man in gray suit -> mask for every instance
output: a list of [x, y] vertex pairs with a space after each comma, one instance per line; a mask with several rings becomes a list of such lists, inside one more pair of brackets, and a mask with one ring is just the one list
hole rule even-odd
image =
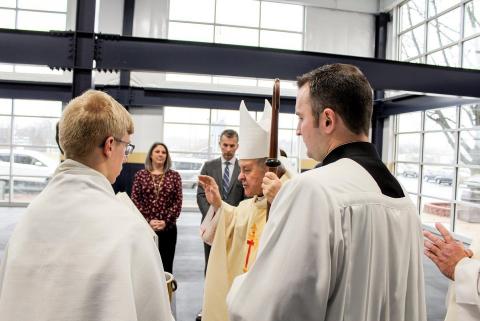
[[[238, 161], [235, 157], [235, 153], [238, 147], [239, 136], [235, 130], [227, 129], [220, 134], [219, 145], [223, 156], [206, 162], [202, 168], [201, 175], [207, 175], [213, 177], [220, 189], [222, 200], [231, 205], [236, 206], [244, 199], [244, 191], [241, 183], [238, 179], [240, 171]], [[207, 201], [204, 190], [199, 183], [197, 190], [197, 203], [202, 215], [202, 222], [210, 206]], [[210, 250], [210, 245], [204, 243], [205, 263], [205, 272], [207, 267]]]

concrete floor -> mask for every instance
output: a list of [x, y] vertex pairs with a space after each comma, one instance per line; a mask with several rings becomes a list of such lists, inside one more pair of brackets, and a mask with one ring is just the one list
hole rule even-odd
[[[198, 228], [200, 221], [200, 214], [197, 212], [183, 212], [178, 221], [178, 237], [175, 261], [174, 262], [174, 274], [178, 282], [178, 289], [175, 294], [174, 309], [177, 321], [194, 321], [197, 313], [200, 310], [203, 292], [203, 247], [198, 234]], [[429, 321], [443, 321], [445, 314], [445, 297], [447, 290], [448, 283], [432, 263], [425, 259], [424, 263], [425, 272], [428, 318]], [[26, 209], [22, 208], [14, 208], [0, 207], [0, 259], [2, 258], [5, 246], [18, 220]]]

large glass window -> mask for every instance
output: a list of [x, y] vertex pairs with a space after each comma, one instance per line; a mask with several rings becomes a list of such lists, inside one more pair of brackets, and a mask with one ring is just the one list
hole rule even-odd
[[[284, 3], [255, 0], [203, 0], [199, 1], [193, 0], [170, 0], [170, 5], [168, 29], [168, 38], [175, 40], [216, 43], [235, 45], [296, 50], [303, 50], [304, 32], [304, 6]], [[163, 80], [167, 82], [173, 81], [191, 84], [210, 84], [214, 89], [223, 88], [229, 88], [233, 86], [243, 86], [242, 90], [252, 90], [257, 91], [259, 87], [271, 87], [273, 81], [253, 78], [206, 75], [182, 74], [166, 73]], [[296, 90], [296, 86], [294, 82], [282, 81], [282, 88], [292, 88]]]
[[0, 99], [0, 203], [28, 203], [44, 188], [59, 163], [60, 155], [55, 139], [55, 127], [61, 115], [62, 109], [62, 103], [57, 101], [25, 100]]
[[[452, 230], [468, 239], [480, 231], [480, 104], [472, 104], [398, 115], [395, 119], [395, 173], [417, 206], [423, 223], [431, 226], [436, 222], [443, 222]], [[415, 63], [422, 62], [434, 65], [480, 69], [480, 0], [411, 0], [402, 2], [395, 11], [397, 15], [397, 56], [399, 60]]]
[[431, 17], [439, 14], [450, 8], [451, 8], [459, 3], [459, 0], [428, 0], [428, 7], [429, 17]]
[[66, 30], [67, 0], [51, 0], [47, 1], [25, 0], [2, 0], [0, 3], [0, 25], [2, 28], [35, 30], [45, 31], [52, 30]]
[[400, 51], [400, 56], [401, 60], [408, 60], [409, 58], [419, 56], [423, 54], [425, 50], [424, 39], [424, 34], [425, 26], [422, 25], [418, 27], [405, 33], [400, 36], [400, 44], [401, 42]]
[[465, 42], [464, 41], [463, 52], [463, 62], [462, 64], [463, 68], [479, 69], [480, 67], [480, 37], [477, 37]]
[[396, 150], [395, 155], [395, 174], [417, 205], [423, 225], [432, 225], [436, 222], [443, 222], [452, 230], [459, 235], [469, 239], [480, 231], [480, 104], [473, 104], [405, 114], [396, 116], [395, 137]]
[[304, 7], [300, 5], [289, 4], [265, 1], [249, 0], [238, 1], [234, 0], [170, 0], [168, 39], [219, 43], [277, 48], [299, 50], [303, 50], [304, 11]]
[[414, 62], [422, 62], [434, 65], [480, 69], [480, 59], [477, 53], [480, 48], [480, 0], [409, 0], [401, 4], [396, 11], [398, 19], [397, 29], [397, 58], [402, 61]]
[[400, 30], [404, 30], [413, 26], [423, 21], [426, 17], [425, 0], [413, 0], [408, 2], [400, 7]]
[[[56, 30], [67, 30], [67, 4], [68, 0], [50, 0], [46, 1], [28, 0], [0, 0], [0, 28], [43, 31]], [[65, 73], [60, 70], [52, 70], [45, 66], [35, 66], [4, 64], [0, 64], [0, 72], [15, 73], [53, 74], [60, 75]]]
[[[164, 107], [164, 140], [171, 152], [173, 167], [181, 174], [184, 198], [183, 207], [188, 208], [196, 208], [196, 191], [198, 176], [205, 161], [221, 156], [221, 151], [218, 144], [220, 133], [226, 129], [233, 129], [239, 132], [239, 112], [235, 110], [207, 109], [175, 107]], [[279, 148], [283, 149], [289, 157], [291, 167], [297, 169], [299, 163], [298, 158], [298, 138], [295, 133], [296, 123], [296, 115], [280, 113], [279, 118]], [[261, 112], [250, 112], [257, 120], [261, 118]]]
[[460, 16], [461, 12], [459, 7], [430, 21], [427, 26], [428, 30], [427, 39], [427, 50], [430, 51], [450, 44], [458, 40], [460, 35]]
[[480, 0], [477, 0], [469, 2], [465, 5], [464, 20], [464, 36], [467, 37], [480, 32]]

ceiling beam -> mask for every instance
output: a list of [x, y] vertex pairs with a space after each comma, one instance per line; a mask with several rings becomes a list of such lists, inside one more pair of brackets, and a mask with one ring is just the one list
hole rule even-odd
[[[299, 75], [325, 64], [334, 63], [347, 63], [357, 65], [365, 74], [375, 90], [400, 90], [460, 96], [480, 97], [480, 70], [472, 70], [392, 61], [379, 59], [320, 53], [216, 44], [209, 44], [102, 34], [95, 34], [95, 54], [96, 68], [100, 70], [139, 70], [247, 77], [293, 80]], [[72, 57], [72, 40], [74, 36], [72, 32], [63, 32], [53, 33], [0, 29], [0, 43], [4, 44], [0, 53], [0, 61], [10, 63], [23, 63], [47, 65], [53, 68], [71, 69], [75, 67]]]

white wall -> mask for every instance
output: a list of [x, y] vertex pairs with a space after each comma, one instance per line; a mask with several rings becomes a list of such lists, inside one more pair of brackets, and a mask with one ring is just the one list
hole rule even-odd
[[157, 107], [149, 107], [147, 108], [131, 108], [130, 111], [132, 115], [134, 123], [134, 133], [132, 139], [133, 143], [135, 146], [135, 152], [142, 152], [146, 153], [154, 141], [163, 141], [163, 108]]
[[375, 16], [371, 14], [328, 9], [313, 7], [307, 7], [305, 15], [305, 36], [304, 47], [306, 51], [310, 51], [340, 54], [367, 57], [374, 57], [375, 29]]
[[390, 11], [391, 9], [402, 2], [406, 1], [404, 0], [380, 0], [379, 3], [379, 11], [382, 12]]
[[114, 0], [99, 0], [100, 4], [99, 8], [96, 8], [99, 10], [98, 19], [98, 32], [104, 33], [115, 34], [122, 34], [123, 17], [123, 13], [124, 1]]
[[135, 8], [133, 32], [133, 36], [156, 38], [167, 38], [168, 30], [168, 24], [169, 0], [136, 0], [135, 4]]

